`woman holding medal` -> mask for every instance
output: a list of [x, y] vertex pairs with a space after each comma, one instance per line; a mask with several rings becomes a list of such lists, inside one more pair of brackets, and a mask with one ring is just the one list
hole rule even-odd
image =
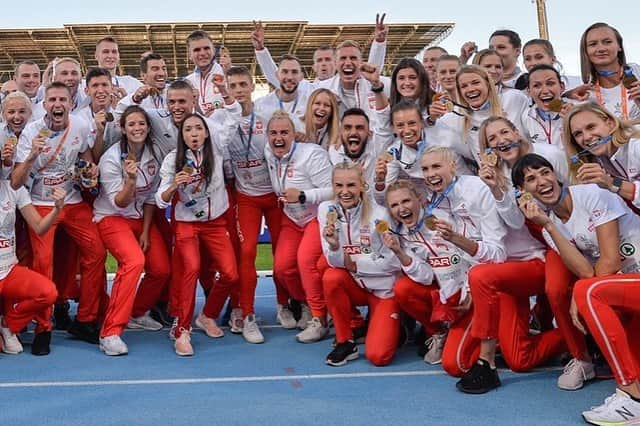
[[476, 162], [480, 163], [480, 150], [478, 142], [478, 131], [481, 124], [485, 119], [491, 116], [505, 116], [521, 130], [521, 134], [525, 135], [521, 119], [522, 115], [529, 103], [527, 96], [516, 90], [506, 90], [499, 94], [492, 80], [483, 68], [473, 65], [465, 65], [460, 68], [456, 76], [456, 85], [460, 106], [451, 113], [446, 114], [436, 122], [437, 140], [443, 144], [449, 146], [458, 147], [459, 153], [465, 157], [473, 158]]
[[567, 123], [564, 134], [567, 154], [573, 166], [571, 170], [573, 178], [580, 183], [593, 183], [622, 197], [636, 214], [640, 214], [640, 131], [630, 122], [620, 120], [608, 110], [601, 106], [594, 103], [586, 103], [575, 106], [569, 113], [566, 119]]
[[616, 29], [605, 23], [598, 22], [588, 27], [583, 34], [580, 43], [580, 48], [582, 80], [586, 86], [581, 86], [582, 91], [589, 90], [589, 99], [597, 102], [617, 117], [624, 120], [640, 117], [640, 85], [637, 81], [640, 77], [640, 67], [635, 64], [627, 64], [622, 37]]
[[160, 172], [161, 182], [155, 197], [158, 206], [163, 209], [175, 202], [174, 245], [172, 269], [182, 273], [173, 275], [170, 286], [171, 300], [177, 302], [178, 306], [172, 306], [172, 311], [177, 318], [169, 336], [175, 338], [175, 352], [180, 356], [194, 355], [190, 340], [191, 324], [195, 305], [196, 284], [201, 265], [201, 249], [206, 250], [221, 277], [210, 290], [203, 309], [194, 322], [210, 337], [219, 338], [224, 334], [215, 322], [229, 294], [238, 281], [238, 275], [234, 251], [227, 230], [227, 224], [223, 215], [230, 205], [224, 184], [223, 169], [223, 156], [216, 144], [212, 144], [209, 129], [203, 117], [196, 114], [188, 114], [181, 124], [176, 151], [172, 151], [165, 157]]
[[457, 56], [445, 54], [441, 56], [438, 60], [436, 67], [436, 74], [438, 91], [432, 97], [432, 101], [428, 109], [429, 114], [427, 124], [434, 123], [436, 119], [453, 110], [457, 100], [456, 85], [456, 73], [461, 64]]
[[408, 180], [399, 180], [388, 187], [386, 196], [388, 210], [397, 225], [394, 230], [383, 230], [390, 227], [382, 222], [378, 222], [376, 229], [383, 232], [382, 237], [383, 242], [393, 252], [400, 262], [405, 276], [399, 278], [393, 287], [394, 297], [400, 308], [421, 323], [430, 337], [425, 341], [426, 349], [424, 361], [430, 364], [437, 364], [441, 362], [449, 327], [456, 322], [466, 310], [459, 303], [465, 300], [468, 289], [466, 276], [470, 264], [457, 247], [441, 237], [432, 229], [434, 225], [434, 211], [441, 218], [452, 219], [443, 211], [437, 208], [453, 188], [452, 183], [424, 209], [420, 201], [420, 197], [414, 185]]
[[384, 366], [391, 362], [396, 350], [400, 333], [399, 309], [393, 297], [393, 287], [400, 271], [400, 263], [389, 247], [382, 242], [386, 232], [376, 232], [377, 224], [386, 223], [388, 228], [388, 215], [384, 208], [369, 200], [362, 168], [356, 163], [341, 162], [334, 167], [332, 178], [334, 200], [322, 202], [318, 209], [319, 226], [322, 233], [322, 250], [330, 267], [324, 273], [322, 279], [328, 309], [333, 319], [336, 332], [336, 346], [326, 359], [328, 365], [341, 366], [358, 357], [358, 352], [351, 326], [353, 309], [365, 305], [369, 308], [369, 324], [365, 342], [367, 359], [376, 366]]
[[316, 219], [318, 203], [331, 198], [331, 165], [327, 152], [315, 144], [301, 143], [295, 142], [295, 128], [291, 117], [285, 111], [276, 111], [268, 122], [267, 131], [269, 145], [264, 150], [274, 191], [278, 196], [284, 212], [278, 243], [274, 259], [274, 275], [280, 284], [284, 286], [292, 298], [302, 303], [302, 316], [297, 327], [304, 330], [297, 335], [297, 340], [303, 343], [309, 343], [321, 340], [327, 336], [329, 331], [326, 316], [327, 310], [322, 288], [322, 275], [318, 268], [318, 261], [322, 255], [319, 227]]
[[31, 102], [28, 97], [21, 92], [13, 92], [6, 96], [2, 102], [2, 116], [3, 122], [0, 131], [0, 148], [2, 155], [2, 162], [0, 170], [0, 179], [8, 179], [13, 167], [14, 158], [19, 136], [29, 121], [31, 116]]
[[558, 71], [550, 65], [543, 64], [532, 67], [528, 75], [528, 85], [527, 92], [535, 104], [528, 107], [522, 117], [522, 122], [530, 140], [536, 144], [547, 144], [562, 149], [563, 145], [562, 135], [564, 122], [563, 118], [571, 108], [572, 104], [562, 100], [562, 94], [565, 90], [565, 86]]
[[339, 110], [335, 95], [329, 89], [320, 88], [312, 92], [307, 103], [304, 117], [305, 135], [305, 141], [316, 143], [326, 150], [331, 146], [335, 146], [339, 144], [339, 129], [340, 123]]
[[640, 254], [637, 247], [640, 240], [640, 217], [632, 212], [618, 196], [594, 184], [583, 184], [566, 187], [560, 185], [550, 163], [540, 156], [532, 154], [524, 157], [514, 166], [512, 179], [518, 190], [529, 192], [535, 200], [520, 206], [526, 217], [542, 226], [545, 237], [555, 248], [566, 265], [578, 278], [573, 293], [571, 305], [571, 315], [574, 325], [585, 334], [588, 329], [593, 336], [613, 371], [617, 384], [616, 393], [606, 399], [604, 404], [582, 413], [585, 420], [593, 424], [635, 424], [640, 422], [640, 342], [638, 338], [637, 328], [640, 323]]
[[[502, 117], [491, 117], [484, 122], [480, 130], [480, 144], [484, 151], [479, 176], [489, 187], [496, 200], [499, 214], [507, 226], [514, 240], [519, 240], [508, 245], [508, 249], [520, 246], [524, 251], [511, 257], [519, 258], [526, 252], [528, 247], [540, 247], [538, 242], [530, 237], [534, 236], [542, 242], [541, 228], [526, 220], [518, 208], [512, 192], [511, 175], [513, 167], [519, 159], [530, 153], [538, 154], [549, 161], [557, 172], [558, 179], [566, 186], [570, 181], [565, 153], [551, 145], [539, 143], [531, 143], [521, 138], [512, 123]], [[594, 368], [587, 350], [585, 339], [573, 325], [569, 316], [571, 286], [575, 279], [559, 257], [553, 250], [547, 248], [545, 256], [545, 279], [543, 291], [536, 285], [531, 286], [531, 293], [537, 296], [545, 295], [558, 326], [574, 359], [568, 364], [558, 380], [558, 387], [567, 390], [576, 390], [582, 387], [584, 381], [595, 377]], [[517, 203], [521, 204], [531, 198], [527, 193], [518, 198]], [[531, 235], [523, 231], [523, 225], [527, 227]], [[535, 71], [532, 78], [537, 78]], [[507, 289], [505, 293], [511, 294]]]
[[[126, 327], [157, 331], [163, 326], [151, 318], [148, 312], [163, 292], [170, 272], [168, 250], [158, 229], [153, 223], [154, 212], [156, 208], [154, 197], [159, 183], [160, 162], [150, 136], [150, 124], [146, 113], [139, 106], [129, 106], [120, 117], [121, 141], [107, 150], [99, 161], [100, 175], [100, 192], [94, 203], [94, 218], [105, 246], [119, 262], [100, 336], [100, 349], [110, 356], [128, 354], [128, 348], [120, 337]], [[143, 269], [146, 275], [138, 285]]]

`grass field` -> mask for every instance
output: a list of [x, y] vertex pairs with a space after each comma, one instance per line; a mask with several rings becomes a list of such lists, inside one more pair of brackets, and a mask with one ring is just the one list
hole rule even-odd
[[[271, 250], [271, 244], [266, 243], [264, 244], [258, 244], [258, 251], [256, 261], [256, 266], [257, 270], [272, 270], [273, 262]], [[114, 273], [117, 268], [117, 263], [115, 259], [109, 253], [106, 263], [107, 273]]]

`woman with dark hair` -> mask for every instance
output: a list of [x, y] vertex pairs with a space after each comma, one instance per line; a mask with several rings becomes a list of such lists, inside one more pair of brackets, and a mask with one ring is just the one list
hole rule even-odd
[[513, 168], [512, 177], [514, 184], [519, 190], [530, 194], [531, 199], [520, 206], [527, 218], [543, 227], [543, 234], [549, 243], [553, 245], [565, 264], [577, 277], [570, 309], [572, 320], [576, 328], [585, 333], [590, 331], [613, 371], [617, 384], [616, 392], [605, 400], [604, 404], [582, 413], [585, 420], [592, 424], [638, 424], [640, 420], [640, 343], [637, 330], [640, 323], [640, 252], [637, 245], [640, 240], [640, 220], [618, 196], [594, 184], [583, 184], [566, 187], [560, 184], [550, 163], [540, 156], [531, 154], [522, 158]]
[[[119, 262], [100, 336], [100, 349], [108, 355], [122, 355], [128, 353], [127, 345], [119, 338], [125, 327], [158, 331], [163, 326], [151, 318], [148, 312], [160, 296], [166, 284], [169, 274], [169, 261], [167, 248], [159, 231], [152, 221], [156, 207], [154, 197], [159, 181], [160, 163], [150, 136], [150, 122], [144, 110], [137, 106], [129, 106], [120, 117], [122, 136], [119, 144], [114, 145], [106, 151], [99, 162], [100, 174], [100, 192], [94, 203], [94, 218], [105, 246]], [[138, 286], [140, 276], [144, 270], [146, 274]]]
[[640, 85], [637, 80], [640, 79], [640, 66], [627, 63], [622, 37], [616, 29], [605, 23], [599, 22], [588, 27], [582, 35], [580, 43], [580, 52], [582, 81], [590, 87], [589, 99], [596, 101], [602, 106], [606, 108], [615, 116], [625, 120], [640, 116]]
[[200, 270], [201, 249], [206, 250], [220, 275], [219, 279], [211, 289], [204, 307], [194, 323], [210, 337], [219, 338], [224, 334], [215, 321], [232, 289], [239, 281], [234, 251], [227, 230], [227, 224], [223, 215], [230, 205], [224, 185], [223, 166], [223, 157], [216, 144], [211, 143], [212, 136], [204, 118], [197, 114], [188, 114], [181, 124], [176, 150], [171, 151], [164, 160], [160, 172], [161, 182], [156, 195], [156, 203], [163, 209], [174, 203], [175, 211], [173, 269], [181, 273], [173, 275], [170, 289], [172, 294], [170, 300], [175, 301], [178, 306], [172, 306], [172, 312], [177, 316], [169, 336], [176, 339], [175, 350], [179, 356], [194, 355], [190, 340], [191, 323], [195, 306], [196, 283]]

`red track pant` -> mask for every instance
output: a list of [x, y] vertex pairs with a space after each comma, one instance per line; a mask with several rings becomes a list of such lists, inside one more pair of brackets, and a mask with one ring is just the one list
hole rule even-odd
[[336, 339], [338, 343], [342, 343], [353, 338], [351, 327], [351, 322], [354, 308], [358, 306], [368, 306], [369, 312], [369, 325], [365, 343], [366, 347], [366, 357], [373, 365], [382, 366], [389, 364], [395, 355], [400, 333], [399, 308], [394, 298], [381, 299], [359, 286], [347, 270], [340, 268], [328, 268], [325, 272], [322, 279], [328, 309], [333, 319], [336, 333]]
[[[259, 234], [264, 214], [271, 238], [272, 251], [275, 255], [283, 214], [278, 205], [277, 198], [274, 193], [267, 194], [260, 196], [250, 196], [240, 193], [236, 194], [238, 217], [238, 233], [240, 249], [240, 255], [238, 261], [238, 266], [240, 282], [240, 292], [239, 303], [244, 316], [254, 313], [255, 291], [257, 284], [257, 274], [255, 264]], [[279, 304], [287, 304], [289, 296], [286, 291], [276, 283], [277, 300]]]
[[580, 280], [576, 284], [573, 294], [580, 314], [604, 355], [615, 376], [617, 382], [626, 386], [638, 381], [640, 376], [640, 274], [621, 274], [615, 275], [603, 276]]
[[201, 248], [207, 251], [215, 268], [221, 275], [220, 280], [216, 281], [210, 291], [202, 312], [209, 318], [217, 318], [232, 289], [238, 284], [238, 276], [234, 251], [227, 228], [226, 220], [222, 216], [213, 220], [205, 222], [188, 222], [176, 221], [174, 226], [175, 236], [173, 262], [179, 264], [180, 275], [173, 274], [171, 284], [171, 300], [176, 303], [172, 310], [178, 319], [178, 326], [175, 332], [175, 338], [179, 337], [181, 328], [189, 330], [194, 313], [196, 285], [201, 266]]
[[425, 285], [417, 283], [408, 277], [404, 276], [397, 280], [394, 286], [394, 297], [401, 309], [423, 325], [427, 333], [431, 335], [441, 333], [444, 321], [451, 323], [455, 322], [458, 318], [458, 314], [453, 308], [459, 304], [460, 292], [457, 293], [450, 297], [447, 304], [441, 304], [439, 293], [439, 288], [436, 284], [429, 285]]
[[11, 332], [17, 334], [34, 319], [37, 321], [36, 334], [52, 330], [51, 320], [52, 308], [57, 296], [55, 285], [51, 280], [38, 273], [16, 264], [6, 277], [0, 281], [0, 295], [3, 301], [4, 320]]
[[500, 342], [500, 348], [506, 362], [513, 371], [526, 371], [563, 352], [566, 348], [560, 331], [556, 329], [535, 335], [529, 335], [529, 316], [530, 312], [529, 297], [544, 292], [545, 284], [545, 265], [543, 261], [536, 259], [522, 262], [508, 262], [497, 264], [482, 264], [474, 266], [469, 272], [469, 281], [474, 305], [471, 335], [477, 339], [477, 345], [480, 339], [494, 338]]
[[[155, 225], [151, 225], [149, 233], [149, 249], [144, 253], [139, 244], [139, 239], [143, 226], [143, 219], [129, 219], [119, 216], [109, 216], [104, 218], [97, 224], [105, 246], [118, 262], [118, 268], [112, 287], [110, 299], [101, 332], [101, 337], [122, 334], [130, 317], [137, 317], [142, 315], [152, 307], [161, 295], [170, 273], [168, 253], [162, 237]], [[144, 269], [146, 277], [139, 281]]]
[[324, 318], [326, 314], [326, 305], [323, 293], [322, 275], [318, 269], [318, 262], [322, 254], [319, 225], [316, 219], [306, 224], [304, 228], [299, 227], [284, 214], [274, 261], [274, 275], [277, 281], [284, 286], [290, 295], [296, 300], [307, 303], [311, 310], [314, 317]]
[[[75, 204], [65, 205], [48, 232], [39, 237], [31, 228], [29, 232], [34, 256], [33, 269], [51, 280], [53, 273], [54, 237], [57, 226], [62, 226], [79, 247], [81, 274], [80, 293], [77, 320], [83, 322], [96, 322], [98, 315], [100, 301], [106, 285], [106, 275], [105, 266], [106, 252], [96, 225], [92, 220], [93, 214], [90, 207], [84, 202]], [[35, 206], [41, 217], [47, 214], [54, 208], [47, 206]]]

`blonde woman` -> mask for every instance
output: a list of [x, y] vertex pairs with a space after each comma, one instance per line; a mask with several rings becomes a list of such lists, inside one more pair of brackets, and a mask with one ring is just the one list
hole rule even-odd
[[338, 105], [336, 100], [336, 96], [328, 89], [321, 88], [314, 91], [310, 96], [308, 100], [304, 117], [305, 135], [305, 141], [316, 143], [326, 149], [339, 144], [339, 127], [340, 121]]

